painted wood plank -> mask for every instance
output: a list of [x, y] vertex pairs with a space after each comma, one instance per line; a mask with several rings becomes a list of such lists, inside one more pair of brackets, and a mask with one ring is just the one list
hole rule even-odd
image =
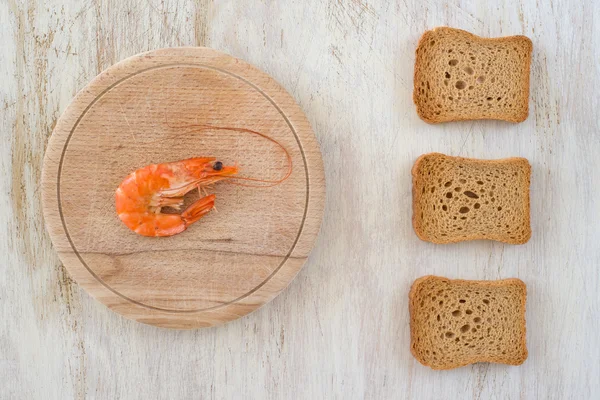
[[[366, 1], [246, 2], [165, 0], [29, 1], [8, 0], [0, 4], [1, 61], [0, 114], [0, 254], [4, 255], [0, 276], [0, 354], [1, 398], [153, 398], [163, 397], [247, 398], [600, 398], [600, 295], [600, 223], [600, 125], [598, 116], [600, 77], [600, 3], [590, 0], [575, 3], [562, 1]], [[273, 76], [295, 98], [307, 116], [321, 145], [327, 183], [327, 199], [321, 235], [304, 269], [288, 289], [267, 306], [246, 317], [221, 327], [187, 332], [163, 330], [129, 321], [103, 307], [74, 284], [60, 263], [45, 230], [41, 210], [40, 174], [45, 147], [54, 123], [77, 91], [105, 68], [129, 56], [160, 47], [207, 45], [248, 61]], [[519, 125], [490, 121], [467, 122], [430, 126], [418, 119], [411, 99], [414, 50], [422, 32], [439, 25], [458, 27], [482, 36], [526, 34], [534, 43], [529, 119]], [[409, 353], [408, 292], [412, 280], [427, 273], [467, 279], [520, 278], [528, 284], [527, 318], [529, 359], [520, 367], [481, 364], [438, 373], [420, 365]], [[412, 231], [410, 169], [418, 155], [432, 151], [478, 158], [527, 157], [532, 165], [532, 239], [523, 247], [480, 241], [441, 246], [420, 242]]]

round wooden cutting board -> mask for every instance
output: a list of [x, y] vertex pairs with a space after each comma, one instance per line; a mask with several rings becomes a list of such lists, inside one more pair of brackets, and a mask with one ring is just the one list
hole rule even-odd
[[[45, 222], [59, 256], [75, 280], [98, 300], [116, 312], [143, 323], [172, 328], [193, 328], [211, 326], [235, 319], [251, 312], [272, 299], [288, 285], [303, 265], [317, 236], [322, 218], [325, 190], [322, 160], [318, 145], [307, 119], [292, 97], [271, 77], [245, 62], [209, 48], [176, 48], [153, 51], [129, 58], [103, 72], [78, 94], [57, 123], [46, 152], [42, 179]], [[246, 128], [265, 134], [281, 143], [291, 156], [293, 168], [290, 177], [281, 184], [271, 187], [247, 187], [220, 182], [207, 191], [216, 195], [216, 209], [178, 235], [160, 238], [140, 236], [127, 228], [119, 219], [115, 210], [115, 190], [129, 173], [145, 165], [205, 156], [216, 157], [226, 165], [238, 164], [241, 176], [275, 180], [285, 175], [289, 163], [281, 148], [259, 136], [215, 127]], [[186, 207], [198, 198], [198, 191], [186, 195]], [[192, 125], [207, 125], [216, 128], [200, 129]]]

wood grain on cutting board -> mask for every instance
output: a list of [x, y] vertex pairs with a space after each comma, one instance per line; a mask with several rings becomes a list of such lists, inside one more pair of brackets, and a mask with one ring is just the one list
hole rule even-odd
[[[216, 325], [245, 315], [276, 296], [291, 281], [307, 258], [319, 229], [324, 201], [324, 179], [320, 152], [309, 123], [291, 97], [270, 76], [240, 60], [208, 48], [176, 48], [153, 51], [129, 58], [103, 72], [80, 92], [62, 115], [49, 142], [42, 179], [45, 219], [56, 249], [71, 275], [96, 298], [113, 310], [137, 321], [164, 327], [189, 328]], [[178, 235], [165, 238], [142, 237], [129, 230], [118, 218], [114, 206], [115, 190], [126, 175], [142, 166], [197, 157], [215, 157], [226, 165], [239, 165], [240, 176], [272, 181], [284, 177], [289, 167], [288, 157], [279, 145], [260, 136], [236, 128], [258, 132], [278, 142], [290, 154], [292, 169], [290, 177], [276, 186], [250, 181], [221, 182], [206, 190], [217, 195], [216, 209]], [[184, 207], [196, 200], [200, 194], [194, 191]]]

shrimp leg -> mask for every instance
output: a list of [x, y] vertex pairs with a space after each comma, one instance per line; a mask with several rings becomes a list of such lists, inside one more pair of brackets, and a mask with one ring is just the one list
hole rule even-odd
[[188, 226], [193, 223], [197, 221], [214, 208], [215, 196], [214, 194], [201, 198], [188, 207], [181, 215], [182, 218], [186, 226]]

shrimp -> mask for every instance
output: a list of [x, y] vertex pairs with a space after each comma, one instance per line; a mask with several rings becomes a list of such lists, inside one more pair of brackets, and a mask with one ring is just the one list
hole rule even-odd
[[213, 209], [216, 196], [212, 194], [201, 198], [191, 205], [180, 214], [170, 214], [161, 212], [162, 207], [170, 207], [179, 210], [184, 202], [183, 198], [185, 194], [197, 188], [198, 190], [219, 181], [233, 177], [238, 173], [238, 166], [225, 166], [214, 158], [203, 158], [199, 157], [180, 161], [149, 165], [136, 170], [127, 176], [118, 187], [115, 196], [116, 209], [120, 219], [128, 228], [137, 233], [144, 236], [158, 237], [171, 236], [182, 232], [192, 224], [196, 222]]
[[[265, 134], [245, 128], [225, 127], [193, 124], [173, 128], [183, 128], [188, 130], [181, 134], [190, 135], [190, 130], [202, 132], [208, 130], [252, 134], [270, 141], [282, 149], [285, 154], [288, 165], [287, 171], [281, 179], [270, 180], [251, 177], [237, 176], [240, 169], [236, 166], [224, 166], [222, 162], [210, 157], [199, 157], [173, 162], [145, 166], [133, 172], [124, 179], [116, 191], [115, 198], [117, 213], [122, 222], [133, 231], [141, 235], [154, 237], [171, 236], [182, 232], [190, 225], [197, 221], [213, 209], [216, 195], [207, 195], [199, 199], [180, 214], [161, 213], [162, 207], [169, 207], [179, 210], [184, 203], [183, 196], [197, 187], [198, 191], [219, 181], [225, 180], [229, 183], [240, 186], [260, 188], [266, 188], [278, 185], [289, 178], [292, 172], [292, 159], [290, 154], [282, 144]], [[242, 183], [238, 181], [248, 181], [257, 183]]]

